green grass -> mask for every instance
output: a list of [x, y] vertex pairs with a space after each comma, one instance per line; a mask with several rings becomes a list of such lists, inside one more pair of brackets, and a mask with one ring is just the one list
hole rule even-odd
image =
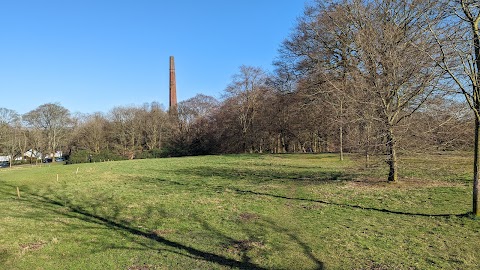
[[[382, 162], [364, 170], [361, 159], [351, 156], [341, 163], [336, 155], [240, 155], [195, 157], [111, 162], [61, 166], [27, 166], [0, 170], [0, 269], [275, 269], [479, 269], [479, 255], [480, 222], [466, 215], [471, 209], [470, 156], [458, 153], [449, 155], [404, 156], [400, 165], [402, 182], [392, 185], [382, 181], [387, 169]], [[17, 197], [16, 187], [19, 187], [21, 198]]]

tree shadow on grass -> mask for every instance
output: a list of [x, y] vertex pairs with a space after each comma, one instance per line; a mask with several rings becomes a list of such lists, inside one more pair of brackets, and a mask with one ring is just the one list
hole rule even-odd
[[[122, 223], [117, 221], [113, 218], [101, 216], [95, 213], [91, 213], [80, 206], [58, 199], [53, 199], [46, 196], [28, 191], [25, 187], [21, 189], [24, 195], [19, 200], [29, 203], [33, 207], [44, 209], [66, 217], [79, 219], [86, 222], [103, 226], [113, 229], [118, 230], [131, 235], [143, 237], [169, 247], [179, 250], [178, 252], [170, 251], [181, 255], [214, 263], [225, 266], [241, 269], [268, 269], [247, 261], [239, 261], [209, 252], [200, 250], [174, 241], [169, 240], [153, 232], [145, 231], [131, 226], [127, 223]], [[17, 195], [14, 193], [8, 192], [2, 189], [0, 192], [13, 197]], [[3, 188], [8, 187], [14, 191], [15, 187], [2, 182]], [[188, 255], [181, 253], [185, 251]], [[148, 247], [145, 243], [143, 246]], [[64, 210], [68, 207], [68, 211]]]
[[312, 253], [312, 249], [308, 244], [304, 242], [296, 235], [287, 229], [280, 226], [271, 220], [264, 217], [263, 221], [267, 224], [264, 226], [268, 226], [272, 228], [279, 233], [285, 234], [286, 235], [290, 238], [293, 243], [295, 243], [300, 246], [306, 256], [316, 264], [316, 266], [315, 270], [323, 270], [325, 267], [323, 262], [316, 258], [314, 254]]
[[203, 178], [219, 178], [233, 182], [243, 180], [252, 183], [281, 182], [294, 182], [300, 184], [320, 184], [328, 182], [350, 181], [354, 179], [355, 175], [346, 173], [341, 171], [303, 171], [299, 172], [295, 170], [277, 170], [276, 168], [268, 166], [254, 168], [237, 168], [233, 169], [220, 167], [214, 168], [207, 166], [199, 166], [182, 170], [176, 170], [175, 173], [179, 175], [193, 176]]
[[454, 216], [459, 217], [464, 217], [469, 215], [469, 213], [457, 214], [434, 214], [416, 213], [412, 213], [393, 210], [379, 208], [367, 207], [356, 205], [341, 203], [331, 202], [322, 200], [314, 199], [301, 198], [291, 197], [273, 194], [240, 189], [236, 188], [233, 188], [234, 191], [240, 194], [249, 194], [259, 196], [266, 196], [270, 197], [290, 200], [299, 201], [303, 201], [319, 203], [323, 204], [356, 209], [374, 211], [392, 214], [411, 216], [434, 217], [450, 217]]
[[[220, 237], [224, 241], [227, 248], [237, 250], [241, 257], [243, 262], [250, 262], [251, 259], [247, 252], [255, 247], [263, 245], [262, 240], [259, 240], [258, 233], [262, 234], [256, 230], [252, 229], [248, 226], [243, 227], [242, 232], [246, 234], [248, 238], [240, 240], [235, 239], [223, 233], [205, 221], [201, 219], [196, 218], [196, 221], [200, 223], [204, 229], [213, 232]], [[304, 242], [295, 234], [287, 229], [280, 226], [267, 217], [249, 213], [250, 218], [243, 216], [241, 223], [244, 222], [253, 222], [249, 219], [252, 219], [263, 228], [269, 228], [277, 233], [285, 235], [290, 239], [289, 245], [298, 245], [303, 250], [303, 254], [315, 264], [314, 270], [322, 270], [325, 268], [323, 262], [316, 258], [312, 252], [312, 248], [308, 244]]]
[[[244, 180], [250, 183], [259, 184], [267, 182], [293, 182], [305, 185], [312, 185], [346, 181], [353, 181], [357, 176], [353, 174], [348, 174], [340, 171], [300, 172], [294, 172], [290, 173], [277, 170], [273, 168], [255, 169], [235, 168], [237, 169], [217, 168], [213, 171], [211, 167], [203, 166], [199, 166], [186, 170], [180, 170], [176, 172], [179, 174], [202, 177], [204, 178], [213, 177], [217, 177], [228, 181], [235, 184], [239, 181]], [[411, 216], [436, 217], [453, 217], [451, 216], [462, 217], [469, 216], [470, 213], [454, 214], [437, 214], [415, 213], [364, 206], [342, 203], [332, 202], [319, 199], [313, 199], [292, 197], [263, 192], [259, 192], [246, 189], [236, 186], [228, 185], [228, 189], [232, 190], [240, 194], [249, 194], [259, 196], [263, 196], [298, 201], [305, 201], [324, 204], [363, 210], [375, 211], [392, 214]], [[218, 189], [218, 186], [213, 187]]]
[[[394, 210], [343, 203], [334, 202], [318, 199], [314, 199], [293, 197], [264, 192], [255, 191], [243, 188], [239, 188], [240, 181], [245, 181], [249, 184], [262, 184], [270, 182], [293, 182], [300, 185], [319, 185], [328, 183], [348, 181], [354, 181], [357, 175], [349, 174], [337, 171], [298, 173], [299, 172], [291, 173], [277, 171], [270, 169], [252, 169], [238, 168], [234, 169], [220, 168], [215, 168], [215, 170], [207, 166], [199, 166], [184, 170], [177, 170], [176, 173], [183, 176], [187, 179], [192, 176], [202, 179], [201, 181], [190, 181], [186, 180], [182, 182], [177, 181], [153, 178], [138, 178], [139, 181], [145, 181], [152, 183], [159, 181], [168, 184], [189, 187], [193, 190], [198, 189], [210, 189], [217, 192], [221, 192], [228, 189], [241, 194], [247, 194], [259, 196], [264, 196], [295, 201], [304, 201], [349, 208], [393, 214], [409, 216], [436, 217], [468, 217], [470, 213], [453, 214], [449, 213], [443, 214], [411, 213], [411, 212]], [[219, 185], [218, 183], [210, 184], [205, 179], [210, 178], [219, 178], [228, 182]]]

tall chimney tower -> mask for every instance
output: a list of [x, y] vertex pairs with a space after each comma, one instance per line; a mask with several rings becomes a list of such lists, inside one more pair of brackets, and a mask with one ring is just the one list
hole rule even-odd
[[170, 71], [169, 90], [169, 111], [172, 112], [176, 111], [177, 105], [176, 86], [175, 67], [174, 60], [174, 56], [170, 56]]

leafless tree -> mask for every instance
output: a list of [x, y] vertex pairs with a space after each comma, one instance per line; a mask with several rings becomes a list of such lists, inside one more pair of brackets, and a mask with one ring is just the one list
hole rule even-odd
[[258, 101], [262, 93], [266, 86], [266, 73], [261, 68], [248, 66], [241, 66], [239, 72], [233, 76], [232, 81], [226, 89], [225, 92], [225, 96], [231, 101], [229, 101], [234, 107], [237, 112], [238, 120], [241, 126], [241, 138], [243, 146], [243, 151], [246, 152], [252, 151], [252, 144], [251, 140], [254, 135], [252, 133], [253, 126], [258, 112]]
[[107, 139], [106, 128], [107, 130], [108, 121], [102, 113], [95, 113], [90, 115], [87, 115], [78, 120], [78, 124], [74, 135], [72, 139], [71, 145], [76, 147], [78, 149], [85, 149], [97, 154], [108, 146]]
[[[385, 138], [387, 147], [388, 161], [390, 169], [388, 180], [393, 182], [398, 180], [397, 159], [397, 147], [396, 128], [406, 119], [418, 110], [437, 88], [441, 74], [425, 51], [433, 51], [432, 37], [427, 28], [430, 18], [422, 16], [436, 3], [432, 1], [388, 1], [377, 1], [371, 6], [366, 6], [363, 12], [358, 14], [359, 9], [355, 9], [352, 15], [359, 16], [359, 30], [356, 40], [359, 56], [362, 64], [359, 68], [364, 79], [373, 94], [374, 100], [379, 105], [378, 116], [383, 123], [385, 130]], [[366, 13], [368, 20], [363, 20], [366, 15], [362, 13]]]
[[[390, 168], [388, 180], [393, 182], [398, 180], [397, 159], [397, 145], [396, 130], [403, 121], [417, 111], [434, 91], [439, 80], [439, 71], [425, 51], [433, 51], [432, 36], [428, 30], [429, 18], [424, 16], [436, 2], [428, 0], [408, 1], [379, 0], [371, 1], [343, 0], [345, 1], [316, 1], [314, 5], [308, 8], [291, 38], [284, 43], [283, 50], [288, 52], [287, 57], [298, 59], [294, 63], [294, 68], [303, 72], [297, 72], [312, 94], [318, 95], [325, 103], [330, 103], [333, 109], [337, 111], [334, 123], [339, 126], [339, 147], [342, 154], [344, 128], [347, 123], [369, 123], [364, 125], [367, 134], [372, 121], [383, 128], [387, 154], [387, 162]], [[357, 121], [358, 116], [362, 117], [364, 121]], [[369, 113], [358, 113], [367, 110]]]
[[443, 6], [444, 15], [443, 20], [430, 22], [430, 30], [435, 36], [436, 43], [440, 49], [440, 59], [437, 59], [435, 54], [431, 54], [432, 59], [446, 72], [455, 83], [459, 93], [463, 94], [467, 103], [474, 115], [475, 119], [474, 154], [473, 189], [473, 214], [480, 217], [480, 197], [479, 199], [480, 185], [479, 179], [480, 175], [480, 104], [480, 2], [472, 0], [456, 0], [454, 1], [439, 1]]
[[174, 128], [170, 130], [172, 133], [167, 143], [167, 152], [169, 156], [192, 155], [200, 155], [213, 153], [215, 147], [219, 148], [214, 134], [223, 127], [217, 127], [213, 117], [217, 111], [219, 103], [215, 98], [203, 94], [199, 94], [178, 104], [178, 113], [173, 120], [171, 116], [171, 118]]
[[404, 151], [414, 151], [418, 153], [432, 152], [437, 151], [468, 150], [472, 149], [473, 143], [473, 129], [470, 128], [474, 120], [470, 110], [467, 105], [456, 98], [437, 97], [428, 100], [420, 111], [415, 115], [408, 119], [408, 123], [403, 130], [399, 130], [400, 134], [399, 139]]
[[137, 150], [141, 150], [141, 131], [139, 127], [138, 116], [140, 110], [136, 107], [130, 106], [119, 106], [112, 109], [109, 114], [112, 129], [110, 131], [109, 138], [112, 143], [114, 148], [122, 155], [130, 159], [133, 159]]
[[64, 142], [66, 137], [69, 133], [71, 126], [70, 111], [57, 103], [49, 103], [38, 106], [38, 108], [27, 113], [23, 117], [24, 121], [28, 124], [30, 128], [34, 129], [38, 136], [40, 131], [44, 142], [44, 150], [52, 156], [58, 151], [59, 146]]
[[8, 155], [10, 159], [10, 166], [12, 166], [14, 162], [17, 157], [22, 157], [21, 148], [20, 148], [22, 141], [22, 134], [21, 118], [19, 114], [12, 110], [4, 108], [0, 108], [0, 151]]
[[197, 95], [184, 101], [180, 102], [178, 107], [179, 113], [180, 122], [183, 129], [189, 129], [190, 126], [194, 124], [194, 122], [201, 118], [207, 117], [218, 107], [219, 103], [214, 97], [201, 94], [197, 94]]
[[169, 135], [169, 131], [171, 127], [171, 124], [169, 120], [168, 113], [164, 110], [160, 104], [156, 102], [153, 102], [149, 104], [144, 104], [142, 113], [138, 116], [142, 116], [140, 120], [142, 124], [143, 137], [145, 148], [148, 150], [158, 149], [162, 148]]

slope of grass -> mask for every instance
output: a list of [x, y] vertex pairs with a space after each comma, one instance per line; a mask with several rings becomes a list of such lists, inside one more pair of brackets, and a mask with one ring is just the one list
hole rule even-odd
[[[2, 269], [326, 269], [478, 269], [480, 224], [466, 215], [471, 206], [471, 187], [467, 176], [469, 171], [468, 156], [458, 155], [413, 156], [402, 159], [402, 183], [390, 184], [379, 178], [385, 171], [383, 164], [367, 170], [362, 169], [362, 162], [353, 157], [343, 162], [335, 155], [258, 155], [216, 156], [127, 161], [60, 166], [22, 167], [0, 170], [0, 264]], [[21, 197], [17, 197], [17, 186]]]

